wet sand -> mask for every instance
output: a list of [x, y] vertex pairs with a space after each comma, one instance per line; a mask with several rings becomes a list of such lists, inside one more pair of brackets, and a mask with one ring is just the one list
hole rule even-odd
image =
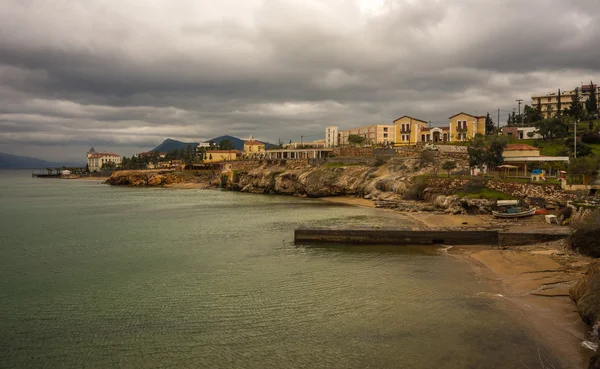
[[491, 284], [497, 293], [491, 298], [500, 298], [509, 300], [530, 324], [533, 330], [552, 350], [554, 355], [562, 360], [565, 368], [585, 368], [593, 352], [580, 346], [582, 341], [589, 339], [589, 328], [581, 319], [576, 310], [575, 304], [569, 298], [569, 289], [582, 275], [590, 259], [573, 253], [566, 249], [563, 240], [551, 243], [529, 246], [514, 247], [506, 250], [494, 249], [487, 247], [454, 247], [451, 253], [463, 257], [472, 263], [478, 276]]

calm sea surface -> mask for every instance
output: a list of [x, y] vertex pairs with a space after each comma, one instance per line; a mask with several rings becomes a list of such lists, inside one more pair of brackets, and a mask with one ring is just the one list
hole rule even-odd
[[345, 247], [325, 248], [295, 247], [292, 243], [293, 229], [300, 225], [411, 225], [394, 215], [369, 209], [329, 204], [320, 201], [215, 191], [117, 188], [81, 180], [31, 179], [29, 171], [0, 171], [0, 368], [113, 368], [514, 368], [537, 367], [539, 339], [526, 331], [511, 305], [486, 293], [489, 287], [479, 281], [468, 264], [436, 248]]

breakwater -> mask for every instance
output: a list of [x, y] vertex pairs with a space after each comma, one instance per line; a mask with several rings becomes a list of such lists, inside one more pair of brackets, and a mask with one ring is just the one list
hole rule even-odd
[[438, 244], [459, 245], [483, 245], [514, 246], [545, 242], [569, 238], [572, 234], [569, 228], [538, 229], [529, 231], [492, 230], [438, 230], [434, 229], [420, 230], [414, 230], [387, 228], [387, 229], [353, 228], [326, 227], [322, 228], [297, 228], [294, 233], [295, 244], [318, 243], [347, 244], [360, 244], [411, 245], [420, 245], [425, 244], [434, 245]]

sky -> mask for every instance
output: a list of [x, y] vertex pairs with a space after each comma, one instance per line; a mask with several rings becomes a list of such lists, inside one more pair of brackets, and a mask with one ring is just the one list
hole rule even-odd
[[155, 147], [166, 138], [200, 142], [226, 133], [241, 138], [253, 137], [270, 142], [324, 139], [325, 126], [336, 125], [342, 129], [374, 124], [390, 124], [397, 118], [407, 114], [439, 125], [446, 124], [449, 116], [462, 111], [476, 115], [490, 112], [494, 121], [500, 108], [503, 124], [519, 98], [530, 104], [532, 94], [572, 88], [600, 77], [600, 0], [176, 0], [3, 0], [0, 15], [0, 152], [59, 160], [81, 160], [89, 147], [128, 156]]

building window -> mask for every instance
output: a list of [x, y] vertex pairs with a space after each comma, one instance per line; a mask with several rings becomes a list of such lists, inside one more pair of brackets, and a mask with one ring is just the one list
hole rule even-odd
[[388, 128], [386, 127], [384, 127], [383, 130], [384, 132], [388, 132]]
[[546, 100], [549, 102], [551, 102], [551, 98], [550, 97]]
[[388, 134], [386, 133], [384, 133], [383, 136], [384, 138], [388, 138]]

